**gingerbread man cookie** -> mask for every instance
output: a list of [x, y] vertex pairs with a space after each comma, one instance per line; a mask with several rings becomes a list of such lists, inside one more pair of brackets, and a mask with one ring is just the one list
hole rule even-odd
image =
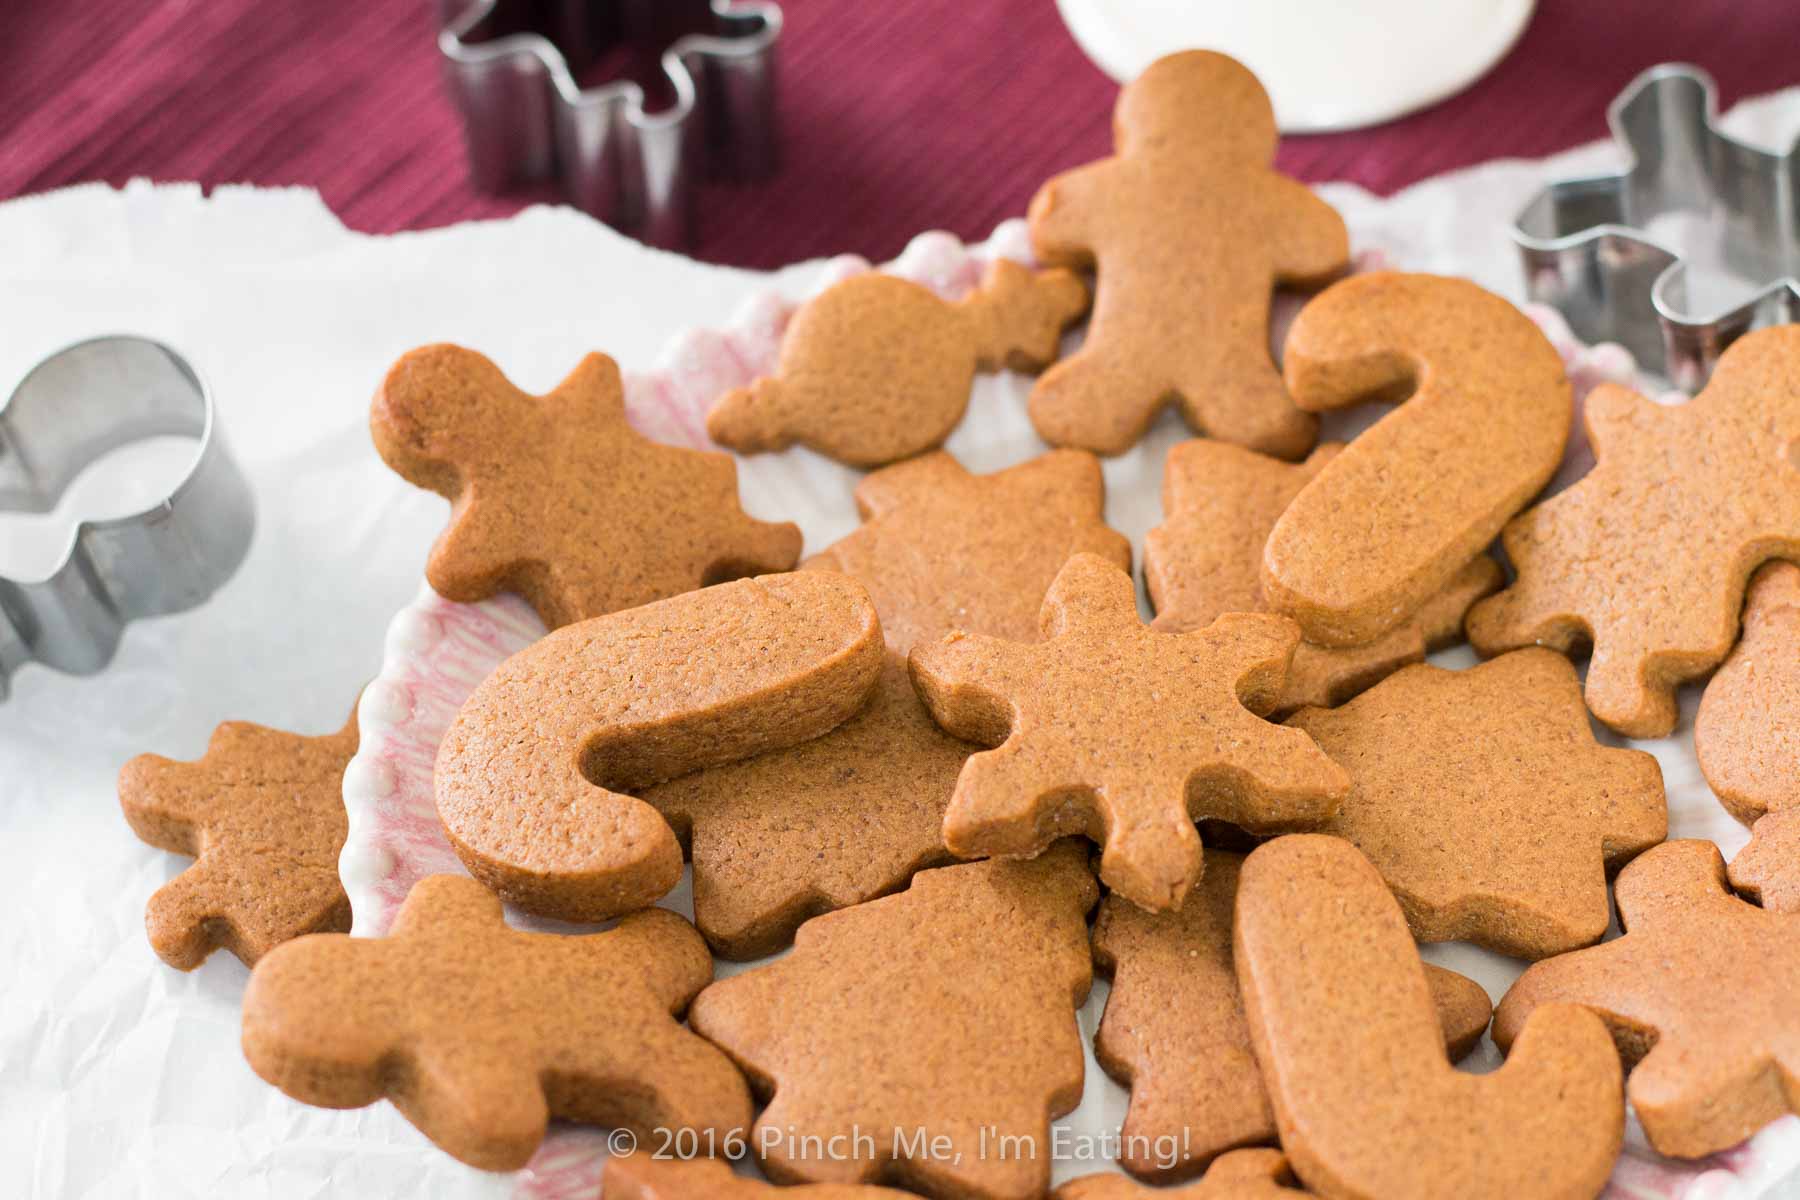
[[452, 520], [431, 551], [426, 570], [431, 587], [450, 600], [473, 602], [507, 590], [525, 597], [550, 629], [738, 577], [789, 570], [797, 561], [802, 538], [795, 524], [755, 521], [738, 506], [735, 465], [729, 456], [652, 443], [628, 427], [618, 368], [606, 355], [590, 354], [550, 394], [536, 398], [513, 386], [490, 360], [451, 344], [411, 350], [392, 367], [371, 405], [371, 431], [378, 453], [402, 477], [452, 500]]
[[862, 708], [880, 673], [883, 651], [880, 623], [863, 587], [847, 577], [824, 572], [796, 572], [730, 582], [562, 628], [507, 659], [465, 701], [440, 744], [433, 771], [437, 808], [446, 836], [471, 874], [526, 911], [569, 920], [600, 920], [642, 907], [670, 889], [681, 875], [682, 855], [674, 833], [654, 808], [627, 793], [695, 771], [807, 742], [835, 728]]
[[121, 771], [117, 788], [124, 816], [140, 839], [161, 849], [195, 856], [197, 861], [150, 897], [145, 926], [153, 949], [168, 964], [190, 971], [221, 945], [250, 966], [280, 943], [307, 933], [350, 929], [351, 907], [339, 881], [337, 860], [348, 830], [340, 782], [359, 742], [354, 711], [342, 730], [325, 736], [302, 736], [245, 722], [226, 722], [216, 727], [204, 756], [196, 762], [176, 762], [150, 753], [133, 758]]
[[1052, 1200], [1289, 1200], [1310, 1194], [1298, 1186], [1282, 1152], [1271, 1149], [1244, 1149], [1222, 1156], [1213, 1162], [1200, 1181], [1187, 1187], [1170, 1189], [1148, 1187], [1116, 1173], [1096, 1173], [1071, 1180], [1052, 1193]]
[[1075, 1014], [1091, 984], [1085, 915], [1099, 896], [1078, 842], [1064, 842], [1029, 862], [989, 860], [924, 871], [902, 893], [812, 919], [800, 928], [791, 955], [708, 987], [694, 1003], [690, 1023], [742, 1066], [760, 1095], [773, 1095], [749, 1139], [766, 1173], [780, 1183], [894, 1183], [942, 1197], [1027, 1200], [1043, 1195], [1051, 1174], [1050, 1120], [1074, 1109], [1082, 1093], [1083, 1055]]
[[850, 466], [870, 467], [893, 462], [941, 444], [962, 419], [977, 370], [1039, 370], [1056, 356], [1062, 331], [1086, 312], [1088, 297], [1081, 279], [1065, 269], [1037, 272], [1002, 258], [991, 263], [978, 290], [959, 302], [946, 302], [922, 284], [878, 272], [856, 275], [837, 283], [799, 308], [784, 335], [777, 373], [722, 396], [707, 418], [708, 434], [720, 444], [745, 452], [781, 450], [797, 442]]
[[1648, 752], [1602, 746], [1593, 739], [1574, 669], [1567, 659], [1546, 649], [1521, 650], [1461, 672], [1411, 665], [1337, 710], [1304, 709], [1289, 719], [1349, 773], [1353, 787], [1337, 813], [1318, 828], [1358, 845], [1391, 886], [1416, 936], [1423, 941], [1468, 940], [1512, 956], [1538, 959], [1598, 941], [1609, 924], [1607, 873], [1667, 836], [1667, 806], [1660, 766]]
[[[1146, 586], [1157, 615], [1152, 627], [1176, 633], [1202, 627], [1226, 612], [1266, 611], [1259, 584], [1263, 549], [1274, 526], [1293, 498], [1345, 447], [1336, 443], [1321, 445], [1302, 463], [1290, 464], [1224, 443], [1196, 438], [1173, 447], [1168, 455], [1163, 480], [1164, 522], [1146, 535], [1144, 557]], [[1372, 642], [1350, 647], [1325, 647], [1303, 640], [1296, 650], [1280, 699], [1270, 715], [1283, 716], [1302, 706], [1339, 705], [1409, 663], [1422, 661], [1427, 653], [1460, 641], [1463, 618], [1471, 604], [1500, 587], [1504, 576], [1498, 564], [1483, 553], [1475, 557], [1413, 615]]]
[[[1200, 882], [1179, 912], [1150, 913], [1114, 894], [1103, 901], [1091, 938], [1097, 966], [1112, 978], [1112, 986], [1094, 1043], [1097, 1060], [1107, 1073], [1131, 1089], [1130, 1106], [1121, 1130], [1120, 1166], [1135, 1175], [1162, 1183], [1191, 1177], [1223, 1151], [1277, 1139], [1274, 1117], [1251, 1046], [1232, 960], [1233, 911], [1243, 857], [1208, 847]], [[1425, 970], [1452, 1060], [1461, 1058], [1479, 1042], [1493, 1010], [1484, 989], [1464, 976], [1427, 964]]]
[[912, 1200], [913, 1193], [878, 1186], [854, 1184], [815, 1184], [786, 1189], [735, 1174], [728, 1163], [712, 1158], [678, 1159], [642, 1152], [623, 1157], [608, 1158], [600, 1191], [605, 1200]]
[[1401, 911], [1373, 866], [1349, 842], [1324, 835], [1294, 835], [1261, 846], [1244, 862], [1237, 901], [1234, 958], [1255, 1051], [1273, 1103], [1283, 1148], [1299, 1177], [1316, 1192], [1349, 1200], [1409, 1200], [1416, 1198], [1588, 1200], [1604, 1186], [1622, 1144], [1624, 1116], [1620, 1064], [1606, 1028], [1594, 1014], [1572, 1004], [1547, 1007], [1526, 1026], [1513, 1055], [1499, 1071], [1478, 1076], [1451, 1067], [1420, 959]]
[[333, 1108], [361, 1107], [385, 1097], [437, 1145], [466, 1163], [493, 1171], [521, 1168], [540, 1144], [549, 1118], [625, 1127], [646, 1138], [654, 1129], [687, 1130], [716, 1141], [746, 1128], [752, 1111], [745, 1083], [720, 1051], [680, 1026], [677, 1017], [711, 977], [711, 961], [699, 936], [678, 915], [658, 908], [632, 914], [608, 932], [578, 936], [520, 932], [505, 925], [499, 900], [471, 878], [439, 875], [414, 885], [386, 938], [311, 935], [279, 947], [259, 963], [245, 992], [242, 1041], [245, 1055], [256, 1074], [302, 1102]]
[[1624, 937], [1531, 966], [1503, 998], [1494, 1021], [1494, 1040], [1504, 1051], [1536, 1012], [1547, 1004], [1569, 1002], [1588, 1005], [1604, 1019], [1631, 1068], [1627, 1094], [1652, 1146], [1663, 1155], [1695, 1158], [1734, 1146], [1782, 1114], [1800, 1109], [1800, 914], [1775, 914], [1746, 903], [1729, 893], [1719, 850], [1711, 842], [1686, 840], [1667, 843], [1643, 854], [1620, 873], [1615, 889]]
[[1337, 283], [1301, 310], [1287, 338], [1284, 362], [1287, 386], [1300, 408], [1322, 412], [1377, 400], [1402, 402], [1326, 464], [1283, 510], [1264, 547], [1261, 586], [1270, 608], [1296, 619], [1310, 642], [1343, 647], [1367, 643], [1402, 624], [1451, 581], [1550, 480], [1562, 460], [1571, 424], [1572, 393], [1562, 359], [1538, 326], [1506, 300], [1462, 279], [1378, 271]]
[[1800, 325], [1780, 325], [1748, 333], [1726, 350], [1705, 389], [1689, 403], [1665, 407], [1617, 385], [1598, 388], [1586, 398], [1586, 423], [1597, 465], [1577, 483], [1508, 524], [1502, 544], [1519, 574], [1513, 586], [1473, 608], [1468, 627], [1471, 640], [1484, 655], [1535, 643], [1567, 652], [1583, 641], [1593, 645], [1586, 681], [1587, 704], [1601, 721], [1629, 737], [1661, 737], [1672, 731], [1677, 721], [1676, 686], [1704, 674], [1726, 657], [1734, 643], [1746, 584], [1757, 567], [1770, 558], [1800, 559]]
[[1280, 284], [1311, 288], [1345, 271], [1349, 264], [1348, 235], [1339, 214], [1307, 188], [1271, 170], [1278, 135], [1268, 97], [1252, 73], [1227, 55], [1191, 50], [1159, 59], [1121, 91], [1114, 119], [1115, 156], [1054, 177], [1033, 198], [1028, 215], [1034, 252], [1046, 264], [1097, 269], [1094, 311], [1081, 349], [1045, 373], [1032, 392], [1029, 415], [1040, 434], [1050, 443], [1117, 455], [1132, 446], [1172, 399], [1196, 432], [1290, 459], [1305, 453], [1316, 437], [1317, 419], [1295, 407], [1269, 357], [1270, 294]]
[[[699, 772], [641, 792], [689, 842], [693, 861], [696, 922], [716, 951], [729, 958], [758, 958], [786, 945], [801, 920], [876, 897], [902, 887], [916, 870], [946, 861], [942, 819], [962, 763], [974, 747], [939, 730], [914, 693], [904, 658], [911, 646], [956, 627], [1025, 640], [1036, 636], [1038, 609], [1056, 572], [1072, 553], [1090, 549], [1128, 567], [1130, 544], [1103, 522], [1104, 489], [1098, 462], [1086, 453], [1059, 450], [992, 475], [971, 476], [948, 453], [929, 453], [868, 475], [855, 491], [866, 524], [804, 565], [847, 573], [870, 588], [891, 653], [869, 706], [825, 737], [737, 764]], [[851, 839], [858, 852], [841, 853]]]
[[1263, 832], [1316, 824], [1333, 814], [1349, 780], [1303, 733], [1261, 720], [1276, 700], [1299, 634], [1292, 621], [1261, 614], [1228, 614], [1202, 630], [1181, 634], [1158, 633], [1140, 623], [1131, 576], [1095, 554], [1070, 558], [1046, 596], [1041, 623], [1048, 641], [1032, 644], [957, 633], [914, 649], [911, 662], [915, 684], [937, 723], [958, 736], [997, 748], [972, 756], [963, 768], [944, 826], [946, 844], [958, 855], [1030, 856], [1061, 835], [1081, 833], [1103, 844], [1102, 877], [1109, 886], [1147, 909], [1179, 907], [1203, 867], [1195, 819], [1205, 815]]

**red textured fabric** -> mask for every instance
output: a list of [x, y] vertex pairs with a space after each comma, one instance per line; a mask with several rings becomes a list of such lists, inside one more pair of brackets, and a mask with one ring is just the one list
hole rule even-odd
[[[505, 214], [555, 191], [482, 196], [467, 184], [456, 118], [441, 90], [430, 0], [0, 0], [0, 197], [99, 178], [117, 183], [130, 178], [312, 185], [351, 228], [383, 232]], [[1021, 214], [1039, 182], [1053, 172], [1108, 153], [1114, 85], [1081, 56], [1049, 0], [788, 0], [780, 58], [784, 167], [777, 179], [753, 186], [707, 186], [695, 254], [717, 261], [762, 267], [845, 250], [887, 258], [914, 232], [937, 227], [978, 238], [1004, 217]], [[1347, 179], [1384, 193], [1444, 170], [1500, 156], [1537, 156], [1604, 134], [1604, 105], [1641, 68], [1663, 60], [1696, 61], [1719, 79], [1725, 101], [1800, 82], [1800, 4], [1787, 0], [1545, 0], [1514, 52], [1475, 87], [1430, 110], [1370, 131], [1290, 139], [1279, 154], [1283, 168], [1307, 180]]]

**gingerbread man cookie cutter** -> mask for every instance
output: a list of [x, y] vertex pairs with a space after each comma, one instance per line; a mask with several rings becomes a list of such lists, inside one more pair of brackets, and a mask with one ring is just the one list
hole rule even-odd
[[80, 342], [51, 355], [29, 372], [0, 408], [0, 512], [51, 512], [68, 484], [98, 457], [133, 442], [157, 436], [190, 436], [198, 442], [192, 465], [167, 497], [134, 514], [78, 523], [58, 567], [45, 579], [29, 581], [0, 576], [0, 701], [6, 697], [8, 676], [31, 660], [77, 675], [99, 671], [111, 658], [126, 622], [194, 608], [231, 577], [248, 549], [254, 526], [252, 491], [224, 445], [211, 392], [195, 368], [175, 350], [151, 339], [119, 334]]
[[[769, 175], [776, 163], [774, 47], [783, 24], [777, 5], [726, 0], [611, 0], [599, 4], [570, 0], [439, 0], [439, 45], [448, 91], [462, 116], [472, 178], [484, 190], [497, 190], [514, 181], [556, 178], [574, 206], [657, 247], [682, 248], [693, 235], [693, 191], [699, 175], [749, 180]], [[577, 79], [584, 70], [664, 31], [699, 29], [673, 38], [660, 52], [660, 67], [674, 101], [661, 111], [648, 112], [643, 87], [620, 77], [586, 88]]]
[[[1621, 172], [1553, 182], [1535, 196], [1517, 218], [1511, 233], [1521, 252], [1529, 297], [1559, 308], [1581, 340], [1622, 342], [1643, 364], [1689, 392], [1703, 385], [1722, 351], [1745, 332], [1764, 325], [1800, 321], [1800, 201], [1793, 183], [1800, 166], [1800, 138], [1779, 154], [1732, 137], [1718, 125], [1715, 82], [1703, 70], [1684, 64], [1663, 64], [1644, 71], [1613, 101], [1608, 111], [1608, 125], [1629, 163]], [[1732, 303], [1704, 305], [1689, 293], [1689, 266], [1680, 249], [1651, 229], [1655, 222], [1679, 214], [1703, 217], [1710, 259], [1755, 286]]]

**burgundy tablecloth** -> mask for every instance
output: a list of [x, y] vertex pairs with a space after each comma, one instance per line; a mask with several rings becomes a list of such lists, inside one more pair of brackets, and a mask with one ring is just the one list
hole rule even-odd
[[[314, 186], [352, 228], [387, 232], [502, 214], [554, 192], [484, 197], [467, 185], [456, 119], [441, 90], [429, 0], [0, 0], [0, 197], [94, 179], [150, 178]], [[888, 257], [914, 232], [936, 227], [981, 237], [1001, 218], [1018, 214], [1047, 174], [1107, 153], [1114, 86], [1079, 53], [1049, 0], [786, 0], [780, 104], [786, 155], [780, 176], [756, 187], [708, 187], [696, 254], [714, 260], [761, 267], [843, 250]], [[1800, 2], [1793, 0], [1545, 0], [1513, 54], [1475, 87], [1439, 106], [1372, 131], [1290, 139], [1280, 153], [1284, 168], [1308, 180], [1348, 179], [1384, 193], [1447, 169], [1505, 155], [1537, 156], [1604, 134], [1604, 105], [1640, 68], [1667, 59], [1699, 62], [1720, 80], [1724, 101], [1800, 82]]]

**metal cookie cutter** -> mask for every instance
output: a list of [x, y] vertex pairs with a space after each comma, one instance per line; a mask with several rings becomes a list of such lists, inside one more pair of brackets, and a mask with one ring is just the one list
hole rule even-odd
[[[1563, 311], [1575, 333], [1585, 341], [1620, 341], [1644, 364], [1689, 391], [1703, 384], [1723, 350], [1741, 334], [1761, 325], [1800, 320], [1800, 152], [1772, 153], [1736, 139], [1718, 129], [1716, 91], [1711, 77], [1696, 67], [1674, 64], [1647, 69], [1613, 102], [1608, 111], [1609, 128], [1631, 161], [1622, 173], [1553, 183], [1531, 201], [1517, 219], [1513, 233], [1522, 253], [1528, 294]], [[1673, 214], [1694, 214], [1706, 231], [1705, 258], [1755, 286], [1734, 304], [1704, 308], [1691, 298], [1687, 267], [1676, 248], [1645, 231], [1652, 222]]]
[[122, 334], [80, 342], [53, 355], [31, 370], [0, 409], [0, 510], [47, 513], [80, 470], [104, 453], [147, 437], [190, 435], [198, 444], [192, 467], [166, 499], [134, 515], [80, 523], [58, 568], [44, 581], [22, 582], [0, 575], [0, 700], [12, 670], [32, 659], [76, 675], [97, 671], [109, 661], [129, 620], [181, 611], [200, 603], [232, 575], [247, 551], [254, 525], [251, 490], [222, 443], [211, 393], [184, 357], [158, 342]]
[[[775, 4], [703, 0], [440, 0], [439, 47], [450, 92], [463, 117], [472, 175], [478, 187], [494, 191], [514, 181], [559, 176], [565, 194], [582, 210], [655, 246], [686, 246], [692, 235], [694, 184], [700, 175], [742, 180], [767, 176], [776, 162], [774, 47], [782, 26], [781, 11]], [[675, 99], [669, 108], [647, 113], [643, 88], [625, 79], [583, 90], [574, 75], [635, 46], [661, 45], [660, 66]]]

